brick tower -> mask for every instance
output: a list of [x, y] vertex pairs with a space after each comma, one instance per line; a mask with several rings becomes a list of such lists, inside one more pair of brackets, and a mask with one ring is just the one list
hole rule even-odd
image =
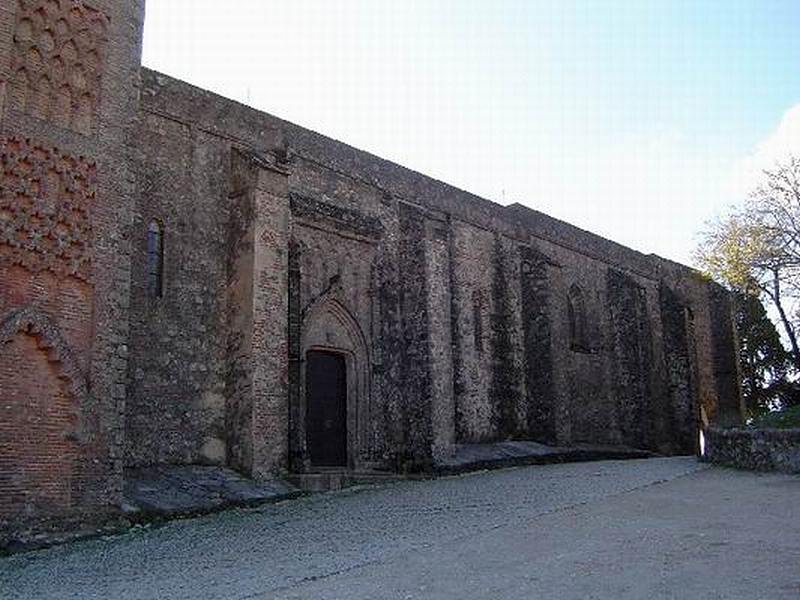
[[125, 392], [130, 265], [129, 232], [135, 183], [127, 149], [137, 117], [144, 0], [0, 0], [0, 536], [11, 527], [110, 511], [119, 503], [122, 481], [120, 452]]

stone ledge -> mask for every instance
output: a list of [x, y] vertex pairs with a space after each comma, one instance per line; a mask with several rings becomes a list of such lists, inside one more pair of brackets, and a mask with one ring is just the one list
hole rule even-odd
[[0, 521], [0, 556], [39, 549], [88, 538], [122, 533], [134, 526], [200, 515], [236, 507], [246, 507], [292, 499], [307, 494], [284, 480], [257, 482], [242, 476], [229, 468], [197, 465], [159, 465], [145, 468], [126, 469], [122, 505], [68, 516], [37, 519], [12, 523]]
[[501, 468], [526, 465], [589, 461], [650, 458], [657, 455], [648, 451], [622, 446], [579, 444], [567, 447], [550, 446], [530, 441], [509, 441], [504, 442], [477, 444], [466, 444], [456, 445], [454, 455], [438, 462], [434, 468], [436, 473], [442, 475], [456, 474], [479, 469]]
[[0, 522], [0, 557], [17, 553], [31, 551], [93, 537], [117, 534], [131, 526], [131, 522], [122, 515], [118, 508], [98, 507], [92, 512], [84, 512], [67, 515], [45, 517], [9, 522]]
[[702, 460], [715, 464], [759, 471], [777, 471], [791, 473], [800, 473], [800, 429], [793, 429], [709, 428], [704, 432], [705, 442], [705, 451]]
[[238, 506], [250, 506], [293, 498], [304, 494], [301, 490], [282, 480], [257, 482], [240, 475], [231, 469], [223, 467], [192, 465], [181, 466], [159, 465], [145, 468], [126, 469], [122, 509], [131, 521], [151, 521], [155, 519], [191, 516]]

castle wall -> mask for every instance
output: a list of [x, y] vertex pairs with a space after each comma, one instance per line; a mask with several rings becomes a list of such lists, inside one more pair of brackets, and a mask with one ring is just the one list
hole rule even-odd
[[699, 425], [738, 422], [742, 413], [736, 342], [729, 298], [723, 290], [682, 265], [639, 253], [520, 205], [503, 207], [333, 140], [140, 67], [144, 0], [6, 0], [0, 3], [0, 507], [0, 536], [53, 519], [94, 518], [119, 510], [125, 466], [199, 463], [230, 466], [258, 479], [314, 469], [307, 446], [306, 358], [311, 351], [334, 352], [346, 369], [347, 468], [425, 471], [460, 445], [524, 439], [553, 444], [623, 444], [668, 453], [695, 452]]
[[[287, 196], [271, 202], [287, 202], [291, 214], [285, 251], [288, 257], [288, 439], [269, 442], [289, 445], [288, 456], [271, 462], [273, 469], [306, 470], [311, 467], [305, 447], [304, 353], [315, 347], [345, 353], [355, 388], [349, 391], [348, 422], [351, 467], [422, 468], [451, 451], [454, 444], [529, 439], [558, 444], [585, 443], [622, 444], [670, 453], [694, 450], [700, 411], [713, 416], [726, 401], [732, 415], [738, 402], [729, 322], [712, 316], [711, 300], [723, 302], [715, 287], [681, 266], [636, 252], [516, 204], [504, 208], [306, 130], [147, 70], [142, 103], [147, 123], [158, 121], [183, 133], [151, 140], [143, 154], [142, 172], [165, 170], [195, 186], [188, 197], [165, 187], [155, 193], [156, 206], [189, 220], [207, 211], [224, 244], [183, 237], [172, 248], [180, 263], [203, 262], [194, 282], [212, 278], [216, 301], [231, 303], [231, 291], [253, 265], [239, 262], [229, 233], [259, 216], [233, 211], [223, 188], [230, 185], [229, 156], [244, 149], [278, 165], [288, 173]], [[189, 419], [173, 428], [193, 450], [179, 460], [216, 460], [199, 450], [210, 436], [226, 446], [230, 463], [231, 442], [244, 425], [229, 421], [220, 433], [225, 411], [219, 407], [212, 416]], [[231, 305], [192, 310], [180, 290], [168, 309], [206, 330], [192, 330], [192, 340], [229, 340]], [[224, 368], [231, 346], [203, 354], [175, 338], [151, 356], [185, 353], [185, 361], [205, 361], [210, 372]], [[129, 415], [138, 416], [137, 403], [151, 403], [155, 411], [172, 411], [158, 399], [158, 380], [150, 390], [131, 382]], [[173, 406], [196, 406], [214, 378], [199, 386], [176, 385]], [[229, 404], [242, 380], [229, 371], [224, 395]], [[167, 148], [180, 142], [188, 164]], [[143, 454], [131, 451], [133, 463]]]

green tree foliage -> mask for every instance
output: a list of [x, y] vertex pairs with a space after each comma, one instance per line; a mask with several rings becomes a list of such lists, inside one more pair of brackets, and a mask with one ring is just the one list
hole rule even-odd
[[734, 305], [735, 309], [735, 322], [740, 343], [739, 352], [742, 377], [742, 384], [748, 418], [756, 418], [774, 409], [791, 403], [791, 387], [787, 377], [792, 367], [791, 362], [773, 322], [769, 319], [762, 303], [758, 297], [748, 294], [736, 293]]

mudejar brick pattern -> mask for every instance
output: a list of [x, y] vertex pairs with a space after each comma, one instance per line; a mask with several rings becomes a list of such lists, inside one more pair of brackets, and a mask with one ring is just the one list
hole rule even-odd
[[4, 533], [101, 517], [119, 512], [125, 468], [161, 464], [227, 465], [257, 479], [315, 471], [327, 439], [308, 439], [326, 425], [306, 398], [317, 382], [307, 357], [336, 355], [326, 363], [339, 365], [335, 415], [341, 415], [332, 442], [343, 470], [429, 470], [461, 445], [524, 439], [559, 445], [586, 443], [633, 446], [667, 454], [694, 452], [700, 424], [734, 422], [741, 416], [734, 332], [727, 295], [689, 268], [621, 246], [520, 205], [500, 206], [287, 122], [146, 69], [140, 64], [144, 0], [0, 0], [0, 527]]

